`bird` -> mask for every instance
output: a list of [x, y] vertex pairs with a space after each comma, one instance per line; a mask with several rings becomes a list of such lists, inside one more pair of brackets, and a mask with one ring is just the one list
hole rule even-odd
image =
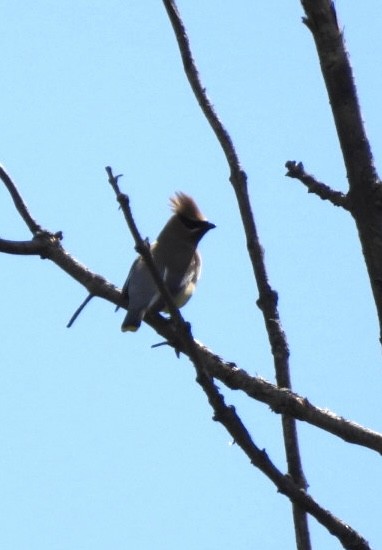
[[[173, 214], [159, 234], [156, 241], [150, 245], [150, 248], [154, 263], [178, 308], [184, 306], [192, 296], [201, 272], [201, 256], [197, 248], [199, 242], [208, 231], [216, 227], [204, 217], [193, 198], [182, 192], [178, 192], [169, 200]], [[144, 317], [147, 312], [157, 312], [166, 310], [164, 301], [143, 258], [139, 256], [132, 265], [125, 283], [122, 289], [122, 295], [127, 305], [127, 314], [121, 326], [122, 332], [134, 332], [138, 330]]]

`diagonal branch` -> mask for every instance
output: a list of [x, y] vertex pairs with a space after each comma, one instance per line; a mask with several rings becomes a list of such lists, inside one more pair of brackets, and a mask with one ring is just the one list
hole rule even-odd
[[[195, 96], [201, 108], [217, 138], [223, 150], [230, 169], [230, 180], [235, 192], [246, 236], [248, 253], [250, 258], [259, 292], [258, 304], [262, 312], [274, 359], [277, 384], [281, 387], [291, 388], [291, 382], [289, 370], [289, 351], [286, 337], [281, 325], [277, 304], [277, 294], [270, 286], [265, 266], [262, 247], [260, 243], [247, 189], [247, 177], [241, 166], [240, 162], [231, 138], [215, 111], [201, 82], [191, 50], [186, 30], [174, 0], [162, 0], [172, 25], [178, 44], [185, 72]], [[289, 474], [302, 489], [306, 488], [307, 484], [303, 470], [299, 449], [295, 420], [283, 414], [282, 421], [285, 448]], [[310, 550], [311, 546], [306, 515], [294, 505], [293, 512], [298, 550]]]
[[[245, 370], [239, 368], [233, 363], [225, 361], [202, 344], [194, 340], [194, 344], [198, 349], [198, 353], [202, 358], [203, 365], [210, 376], [221, 381], [230, 389], [244, 391], [249, 397], [266, 404], [276, 413], [288, 415], [322, 429], [350, 443], [363, 446], [382, 454], [382, 434], [366, 428], [336, 415], [328, 410], [319, 408], [310, 403], [307, 399], [284, 388], [280, 388], [259, 377], [250, 376]], [[19, 255], [34, 255], [49, 259], [87, 289], [91, 295], [99, 297], [121, 307], [126, 307], [124, 301], [118, 288], [109, 282], [100, 275], [92, 272], [64, 249], [60, 240], [61, 236], [42, 229], [38, 236], [29, 241], [11, 241], [0, 239], [0, 252]], [[189, 353], [180, 338], [175, 325], [159, 315], [154, 315], [145, 318], [148, 323], [176, 349], [190, 357]]]
[[291, 161], [287, 161], [285, 166], [288, 170], [285, 176], [292, 178], [297, 179], [303, 183], [307, 188], [309, 193], [313, 193], [320, 197], [323, 200], [327, 200], [336, 206], [341, 207], [347, 210], [350, 210], [350, 206], [348, 196], [339, 191], [335, 191], [325, 184], [318, 181], [310, 174], [306, 173], [302, 162]]
[[35, 234], [42, 230], [40, 225], [33, 219], [15, 184], [10, 177], [3, 166], [0, 165], [0, 178], [3, 182], [8, 190], [12, 198], [16, 208], [19, 213], [26, 224], [30, 230], [32, 234]]
[[[111, 168], [107, 167], [108, 176], [132, 233], [136, 242], [136, 249], [142, 256], [162, 295], [166, 300], [169, 308], [174, 309], [179, 318], [175, 317], [175, 333], [180, 345], [175, 344], [178, 352], [181, 345], [195, 367], [197, 375], [196, 379], [206, 394], [209, 402], [214, 412], [214, 419], [223, 425], [249, 458], [252, 464], [266, 475], [275, 485], [280, 493], [288, 497], [299, 510], [310, 514], [340, 540], [344, 548], [366, 550], [370, 550], [368, 543], [358, 533], [321, 506], [289, 476], [283, 475], [281, 471], [277, 469], [264, 450], [260, 450], [253, 441], [248, 431], [232, 406], [227, 406], [212, 377], [209, 373], [204, 351], [193, 338], [189, 324], [184, 322], [176, 307], [172, 302], [172, 298], [161, 278], [153, 260], [148, 244], [143, 241], [133, 218], [128, 197], [120, 192], [118, 184], [118, 179], [113, 176]], [[173, 341], [172, 337], [169, 342]]]
[[178, 308], [176, 307], [172, 297], [159, 272], [156, 267], [150, 251], [150, 246], [147, 240], [143, 240], [137, 227], [131, 211], [129, 197], [121, 192], [118, 183], [119, 175], [114, 177], [111, 166], [107, 166], [105, 169], [108, 175], [108, 180], [114, 191], [123, 213], [126, 221], [134, 239], [136, 252], [141, 255], [147, 266], [165, 302], [169, 312], [176, 325], [184, 332], [190, 332], [190, 327], [184, 320]]
[[[307, 398], [301, 396], [285, 388], [281, 388], [259, 377], [251, 376], [243, 369], [238, 368], [234, 363], [225, 361], [219, 356], [215, 354], [200, 342], [195, 341], [203, 358], [204, 367], [211, 377], [218, 379], [230, 389], [242, 391], [252, 398], [269, 406], [273, 412], [290, 416], [298, 420], [304, 421], [338, 437], [349, 443], [356, 444], [370, 449], [382, 455], [382, 434], [341, 417], [327, 409], [320, 408], [310, 403]], [[190, 357], [177, 335], [173, 325], [159, 315], [146, 316], [145, 321], [178, 350]]]
[[250, 460], [252, 465], [258, 469], [273, 482], [279, 492], [287, 496], [298, 509], [310, 514], [341, 542], [344, 548], [351, 550], [371, 550], [367, 541], [348, 525], [318, 504], [309, 494], [296, 483], [290, 475], [284, 475], [269, 458], [265, 450], [261, 450], [255, 443], [233, 406], [227, 406], [222, 396], [209, 373], [207, 358], [204, 353], [206, 351], [193, 340], [191, 349], [186, 352], [192, 361], [197, 372], [197, 381], [201, 386], [206, 394], [209, 402], [214, 411], [214, 419], [222, 424], [230, 434], [235, 442], [244, 452]]
[[241, 390], [253, 399], [267, 404], [273, 412], [279, 414], [283, 413], [322, 429], [340, 438], [349, 443], [360, 445], [382, 454], [382, 434], [339, 416], [327, 409], [323, 409], [315, 406], [307, 399], [287, 389], [280, 388], [259, 377], [250, 376], [245, 370], [237, 368], [235, 364], [226, 362], [199, 343], [197, 344], [203, 348], [209, 374], [222, 382], [228, 387], [234, 390]]
[[[264, 473], [276, 486], [279, 491], [286, 496], [302, 510], [312, 515], [334, 535], [339, 539], [344, 547], [351, 549], [370, 550], [367, 542], [351, 528], [322, 507], [289, 476], [285, 476], [275, 466], [265, 452], [257, 447], [233, 408], [226, 405], [222, 396], [213, 382], [213, 377], [217, 375], [217, 370], [223, 372], [228, 365], [229, 371], [236, 371], [231, 364], [225, 364], [203, 346], [193, 339], [187, 323], [183, 323], [187, 329], [181, 332], [176, 323], [167, 321], [158, 315], [148, 318], [149, 323], [157, 329], [158, 333], [163, 334], [176, 349], [184, 351], [194, 364], [197, 374], [197, 380], [205, 392], [214, 411], [214, 418], [223, 424], [254, 465]], [[101, 297], [115, 304], [124, 306], [120, 291], [100, 276], [91, 272], [65, 251], [61, 244], [61, 234], [54, 238], [54, 234], [42, 229], [31, 242], [28, 252], [49, 259], [87, 288], [90, 294]], [[12, 251], [7, 249], [9, 241], [0, 240], [0, 251], [5, 242], [5, 252], [20, 253], [29, 245], [25, 242], [13, 243]], [[272, 385], [258, 379], [264, 395], [262, 401], [272, 403], [271, 390]], [[248, 380], [244, 386], [248, 394], [255, 396], [255, 380], [247, 376]], [[231, 383], [227, 385], [240, 387], [240, 382], [234, 380], [236, 376], [226, 372], [225, 378], [230, 377]], [[305, 409], [306, 401], [290, 393], [290, 400], [301, 400], [301, 410]], [[285, 395], [285, 391], [273, 386], [274, 391], [279, 395]], [[285, 412], [286, 408], [280, 407], [280, 403], [274, 409]], [[245, 378], [244, 371], [240, 371], [241, 381]], [[19, 243], [21, 248], [16, 250]], [[214, 364], [212, 369], [211, 360]]]
[[[208, 373], [225, 384], [229, 388], [245, 392], [249, 397], [266, 404], [277, 414], [283, 413], [322, 429], [350, 443], [363, 446], [382, 454], [382, 434], [366, 428], [342, 418], [327, 410], [321, 409], [313, 405], [306, 399], [286, 389], [281, 389], [261, 378], [250, 376], [245, 370], [237, 368], [235, 364], [225, 361], [200, 343], [196, 342]], [[34, 239], [30, 241], [7, 241], [0, 238], [0, 252], [21, 255], [35, 255], [50, 259], [89, 291], [93, 296], [97, 296], [124, 308], [124, 303], [119, 290], [101, 276], [92, 272], [74, 258], [60, 245], [51, 241], [46, 242], [42, 239]], [[150, 325], [167, 340], [173, 342], [174, 347], [184, 353], [188, 353], [180, 340], [174, 326], [162, 317], [157, 316], [146, 319]]]
[[237, 414], [234, 407], [226, 405], [223, 397], [219, 392], [211, 379], [201, 371], [197, 379], [202, 386], [214, 411], [214, 419], [222, 424], [234, 439], [235, 443], [239, 445], [251, 461], [251, 463], [270, 479], [275, 485], [280, 493], [286, 496], [302, 510], [310, 514], [332, 534], [338, 538], [344, 548], [351, 550], [371, 550], [368, 542], [353, 529], [322, 507], [288, 475], [284, 475], [280, 472], [269, 458], [265, 450], [261, 450], [253, 441], [250, 435]]

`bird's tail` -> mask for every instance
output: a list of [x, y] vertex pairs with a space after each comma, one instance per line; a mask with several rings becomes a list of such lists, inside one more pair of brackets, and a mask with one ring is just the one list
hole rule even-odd
[[135, 332], [139, 329], [144, 313], [138, 311], [130, 310], [129, 310], [121, 326], [122, 333], [123, 332]]

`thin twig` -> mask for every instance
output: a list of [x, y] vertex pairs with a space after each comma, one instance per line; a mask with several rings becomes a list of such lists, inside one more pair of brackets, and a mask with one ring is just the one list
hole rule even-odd
[[8, 190], [12, 198], [16, 208], [19, 213], [33, 235], [37, 233], [42, 230], [41, 226], [33, 219], [15, 184], [3, 166], [0, 165], [0, 178], [3, 182]]
[[105, 169], [108, 175], [108, 180], [112, 187], [115, 193], [135, 243], [135, 249], [143, 258], [166, 304], [168, 310], [172, 318], [178, 327], [187, 327], [187, 331], [191, 330], [184, 320], [178, 309], [175, 305], [174, 301], [161, 276], [156, 267], [150, 250], [150, 246], [147, 240], [143, 240], [137, 227], [131, 211], [129, 197], [121, 192], [118, 184], [118, 180], [121, 176], [114, 176], [111, 167], [107, 166]]
[[89, 294], [76, 310], [70, 319], [67, 325], [67, 328], [71, 328], [74, 323], [80, 314], [94, 296], [93, 294]]
[[[203, 112], [211, 126], [223, 150], [230, 168], [230, 179], [236, 195], [247, 240], [247, 246], [259, 292], [258, 304], [263, 314], [274, 358], [277, 383], [281, 387], [291, 388], [291, 383], [289, 369], [289, 351], [287, 341], [281, 326], [277, 305], [277, 294], [270, 286], [263, 258], [263, 250], [260, 243], [247, 189], [247, 177], [241, 166], [240, 162], [231, 138], [215, 111], [201, 82], [191, 50], [186, 30], [174, 0], [162, 0], [172, 25], [178, 44], [185, 72], [196, 98]], [[303, 469], [299, 450], [297, 433], [294, 419], [283, 416], [282, 421], [285, 447], [289, 473], [300, 487], [305, 489], [307, 485]], [[310, 550], [311, 546], [306, 515], [293, 506], [293, 511], [296, 535], [299, 550]]]
[[327, 185], [318, 181], [310, 174], [306, 173], [302, 162], [291, 161], [287, 161], [285, 165], [288, 171], [285, 176], [292, 178], [297, 179], [303, 183], [307, 188], [309, 193], [313, 193], [320, 197], [323, 200], [327, 200], [336, 206], [341, 207], [347, 210], [350, 210], [350, 206], [348, 196], [341, 192], [333, 190]]

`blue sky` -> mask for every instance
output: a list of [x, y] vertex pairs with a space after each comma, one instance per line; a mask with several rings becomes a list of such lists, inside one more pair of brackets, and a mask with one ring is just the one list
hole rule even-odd
[[[146, 326], [134, 335], [119, 332], [123, 314], [104, 301], [93, 300], [70, 331], [64, 326], [87, 292], [46, 260], [2, 255], [0, 261], [2, 297], [0, 375], [0, 546], [9, 550], [123, 550], [167, 550], [294, 549], [289, 503], [254, 469], [218, 423], [212, 421], [210, 408], [196, 383], [192, 366], [184, 356], [178, 361], [170, 349], [149, 347], [161, 339]], [[262, 321], [244, 239], [224, 157], [185, 80], [172, 30], [161, 2], [152, 0], [56, 2], [37, 0], [32, 3], [7, 2], [3, 5], [1, 23], [1, 161], [17, 183], [36, 220], [51, 231], [63, 230], [65, 248], [94, 271], [121, 286], [135, 256], [133, 244], [106, 177], [105, 165], [124, 175], [122, 186], [130, 195], [137, 222], [143, 235], [154, 239], [169, 215], [168, 198], [179, 189], [194, 196], [206, 216], [218, 226], [202, 240], [203, 274], [196, 294], [183, 311], [197, 338], [220, 355], [252, 373], [274, 381], [273, 366]], [[382, 369], [376, 316], [355, 227], [348, 215], [307, 193], [298, 182], [284, 178], [286, 160], [302, 160], [307, 170], [336, 189], [347, 190], [347, 181], [311, 35], [301, 22], [302, 10], [298, 2], [179, 1], [201, 76], [211, 99], [232, 136], [249, 179], [250, 192], [272, 284], [280, 296], [280, 311], [291, 349], [293, 389], [319, 405], [381, 432]], [[311, 493], [321, 504], [360, 531], [376, 549], [382, 544], [380, 521], [382, 486], [378, 456], [299, 423], [302, 455]], [[351, 56], [366, 126], [378, 168], [382, 149], [380, 96], [382, 41], [380, 31], [381, 4], [373, 0], [364, 5], [337, 0], [336, 5]], [[234, 403], [259, 446], [285, 471], [279, 418], [265, 406], [223, 389], [228, 403]], [[4, 189], [0, 187], [1, 237], [23, 240], [30, 237]], [[339, 548], [338, 542], [311, 519], [313, 546], [330, 550]]]

